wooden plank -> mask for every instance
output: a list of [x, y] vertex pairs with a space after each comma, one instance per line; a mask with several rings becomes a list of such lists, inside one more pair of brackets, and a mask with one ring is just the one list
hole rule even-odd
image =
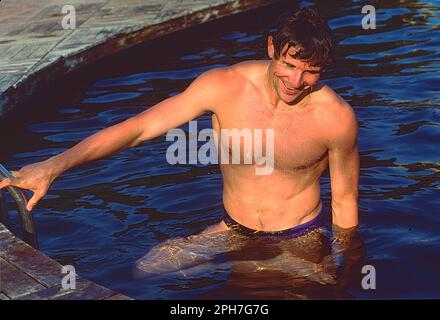
[[64, 275], [61, 272], [63, 266], [42, 253], [36, 250], [21, 240], [13, 236], [12, 238], [8, 238], [0, 240], [0, 255], [5, 258], [8, 262], [12, 264], [37, 280], [45, 286], [48, 287], [60, 284]]
[[0, 293], [0, 300], [9, 300], [11, 299], [2, 293]]
[[122, 294], [118, 293], [116, 294], [111, 296], [104, 299], [102, 300], [131, 300], [130, 298]]
[[13, 235], [5, 226], [0, 223], [0, 299], [12, 299], [31, 300], [35, 299], [39, 300], [44, 299], [56, 300], [60, 299], [73, 300], [103, 300], [107, 299], [118, 300], [130, 299], [123, 295], [94, 283], [88, 280], [77, 277], [76, 283], [77, 287], [73, 290], [66, 290], [61, 287], [62, 279], [65, 275], [61, 273], [62, 265], [36, 250]]
[[10, 239], [14, 237], [9, 231], [9, 230], [6, 229], [6, 227], [4, 227], [4, 225], [0, 223], [0, 240]]
[[76, 289], [69, 289], [67, 290], [62, 288], [61, 284], [56, 286], [45, 289], [19, 298], [21, 300], [101, 300], [115, 295], [116, 292], [98, 285], [92, 282], [81, 278], [76, 279]]
[[34, 279], [30, 277], [23, 272], [0, 257], [0, 289], [3, 294], [12, 299], [16, 299], [27, 294], [36, 292], [41, 290], [46, 288], [43, 286]]
[[[71, 4], [76, 8], [76, 30], [63, 30], [61, 22], [65, 15], [60, 10], [66, 1], [58, 0], [39, 0], [37, 5], [25, 0], [1, 1], [0, 20], [0, 30], [3, 30], [0, 40], [0, 74], [12, 76], [0, 80], [0, 118], [18, 106], [23, 107], [28, 106], [27, 99], [32, 95], [58, 81], [71, 72], [102, 58], [154, 38], [160, 37], [166, 34], [223, 17], [273, 3], [277, 0], [257, 0], [253, 1], [241, 0], [232, 1], [228, 0], [127, 0], [123, 1], [113, 0], [75, 0]], [[94, 27], [110, 28], [110, 32], [95, 30]]]

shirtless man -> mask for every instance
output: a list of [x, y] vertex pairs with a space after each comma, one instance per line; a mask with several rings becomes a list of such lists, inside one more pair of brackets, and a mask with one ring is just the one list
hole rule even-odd
[[84, 163], [100, 159], [158, 136], [208, 112], [212, 113], [213, 128], [217, 133], [221, 129], [274, 129], [275, 135], [273, 172], [268, 175], [256, 175], [255, 164], [222, 164], [221, 169], [224, 181], [223, 200], [226, 213], [224, 221], [205, 230], [211, 232], [232, 229], [244, 231], [274, 233], [301, 229], [308, 231], [314, 227], [322, 207], [320, 200], [320, 176], [329, 165], [331, 179], [332, 205], [332, 223], [341, 228], [350, 228], [358, 225], [358, 189], [359, 159], [357, 147], [357, 122], [352, 108], [330, 88], [319, 81], [320, 71], [330, 63], [334, 45], [331, 33], [325, 21], [312, 10], [306, 8], [286, 16], [280, 20], [277, 31], [268, 37], [268, 49], [269, 61], [247, 61], [229, 67], [210, 70], [198, 76], [184, 92], [163, 101], [143, 112], [123, 122], [100, 131], [68, 150], [45, 161], [26, 166], [14, 173], [14, 178], [0, 181], [0, 189], [10, 185], [33, 191], [33, 195], [28, 204], [29, 211], [44, 197], [53, 181], [65, 171]]

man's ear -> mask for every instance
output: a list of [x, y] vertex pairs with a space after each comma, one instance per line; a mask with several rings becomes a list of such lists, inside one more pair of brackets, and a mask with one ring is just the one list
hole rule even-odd
[[270, 59], [273, 59], [274, 55], [274, 51], [273, 38], [271, 35], [269, 35], [267, 41], [267, 45], [268, 55]]

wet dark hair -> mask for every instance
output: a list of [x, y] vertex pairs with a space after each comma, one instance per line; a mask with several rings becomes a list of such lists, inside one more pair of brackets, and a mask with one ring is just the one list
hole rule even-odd
[[287, 43], [287, 49], [298, 46], [301, 49], [292, 57], [302, 61], [307, 61], [311, 66], [320, 67], [325, 67], [329, 65], [333, 58], [333, 54], [335, 45], [335, 41], [332, 33], [325, 19], [322, 18], [315, 9], [309, 8], [303, 8], [292, 13], [284, 14], [278, 19], [277, 30], [272, 34], [275, 53], [275, 58], [278, 59], [287, 51], [281, 52], [281, 51]]

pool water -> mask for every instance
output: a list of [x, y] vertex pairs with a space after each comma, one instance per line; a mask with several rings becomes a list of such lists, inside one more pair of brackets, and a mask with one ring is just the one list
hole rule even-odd
[[[358, 283], [350, 283], [341, 294], [335, 283], [287, 282], [284, 273], [237, 272], [228, 260], [210, 264], [189, 274], [177, 273], [135, 279], [131, 272], [135, 262], [154, 246], [171, 239], [191, 235], [218, 221], [222, 216], [221, 175], [218, 165], [168, 165], [164, 154], [172, 142], [166, 141], [164, 135], [106, 159], [85, 165], [67, 172], [55, 181], [49, 193], [34, 211], [41, 250], [61, 263], [74, 265], [79, 275], [137, 299], [256, 298], [289, 298], [296, 299], [319, 298], [439, 298], [440, 236], [440, 150], [439, 45], [439, 5], [434, 1], [392, 1], [376, 4], [376, 30], [362, 30], [362, 2], [344, 1], [320, 2], [315, 5], [327, 17], [339, 43], [336, 61], [323, 75], [323, 80], [354, 107], [359, 123], [359, 143], [361, 159], [360, 194], [360, 234], [368, 263], [376, 269], [376, 290], [363, 290]], [[53, 106], [40, 101], [31, 106], [35, 111], [21, 117], [19, 123], [3, 125], [0, 160], [8, 169], [15, 169], [45, 159], [67, 149], [98, 130], [122, 121], [183, 90], [197, 75], [211, 68], [229, 65], [248, 59], [266, 59], [266, 34], [274, 27], [274, 18], [280, 11], [295, 9], [295, 5], [284, 4], [180, 33], [146, 45], [103, 62], [81, 78], [64, 85], [64, 98]], [[323, 203], [330, 204], [330, 184], [328, 172], [321, 178]], [[203, 115], [198, 122], [199, 129], [210, 127], [210, 115]], [[298, 4], [304, 7], [315, 3], [308, 1]], [[295, 283], [287, 289], [285, 283]]]

